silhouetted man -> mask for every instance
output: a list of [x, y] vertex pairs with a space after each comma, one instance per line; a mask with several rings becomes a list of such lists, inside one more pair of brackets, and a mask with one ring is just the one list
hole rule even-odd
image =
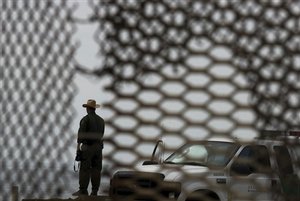
[[80, 166], [79, 175], [79, 191], [72, 194], [76, 196], [83, 195], [88, 195], [88, 190], [87, 190], [90, 180], [92, 185], [92, 191], [90, 195], [97, 196], [98, 191], [100, 186], [102, 165], [102, 155], [103, 143], [102, 138], [104, 134], [105, 124], [103, 119], [95, 113], [96, 108], [100, 107], [95, 100], [88, 100], [86, 104], [83, 104], [83, 107], [86, 107], [87, 115], [82, 118], [80, 122], [80, 127], [78, 132], [77, 145], [77, 149], [76, 160], [81, 162]]

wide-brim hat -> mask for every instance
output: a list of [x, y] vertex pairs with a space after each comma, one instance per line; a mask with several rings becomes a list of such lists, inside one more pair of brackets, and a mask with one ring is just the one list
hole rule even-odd
[[96, 103], [96, 101], [92, 99], [89, 99], [86, 104], [81, 105], [84, 107], [88, 107], [96, 109], [96, 108], [100, 108], [100, 105]]

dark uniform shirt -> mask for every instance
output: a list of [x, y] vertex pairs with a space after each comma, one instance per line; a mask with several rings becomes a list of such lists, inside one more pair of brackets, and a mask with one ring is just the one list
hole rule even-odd
[[104, 134], [105, 124], [103, 119], [94, 112], [89, 112], [86, 116], [81, 119], [80, 123], [80, 127], [78, 131], [78, 136], [77, 143], [89, 144], [100, 143], [102, 144], [102, 138]]

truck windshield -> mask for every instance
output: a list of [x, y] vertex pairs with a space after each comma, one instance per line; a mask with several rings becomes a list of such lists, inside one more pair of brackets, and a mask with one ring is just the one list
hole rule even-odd
[[193, 144], [189, 144], [185, 145], [175, 152], [168, 157], [164, 162], [165, 163], [183, 165], [197, 165], [211, 167], [225, 167], [239, 147], [237, 144], [230, 142], [223, 142], [207, 141]]
[[300, 164], [299, 161], [300, 163], [300, 145], [298, 144], [296, 145], [293, 146], [293, 147], [296, 157], [296, 159], [298, 163], [296, 164]]

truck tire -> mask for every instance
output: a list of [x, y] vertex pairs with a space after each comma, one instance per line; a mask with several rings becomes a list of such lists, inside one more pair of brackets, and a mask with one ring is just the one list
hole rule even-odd
[[189, 195], [187, 199], [185, 200], [188, 201], [218, 201], [220, 200], [217, 194], [212, 191], [206, 190], [198, 190], [200, 191], [196, 191]]

